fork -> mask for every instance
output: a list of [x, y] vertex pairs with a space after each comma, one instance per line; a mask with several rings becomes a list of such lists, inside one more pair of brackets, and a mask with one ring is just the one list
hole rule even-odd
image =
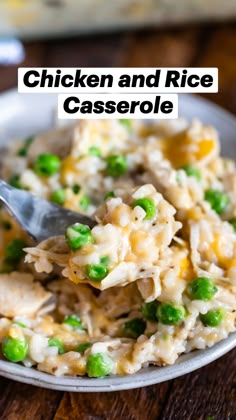
[[29, 192], [12, 187], [4, 181], [0, 179], [0, 199], [7, 208], [10, 213], [16, 220], [22, 228], [32, 239], [38, 243], [53, 236], [64, 234], [67, 227], [72, 224], [76, 223], [80, 223], [88, 225], [91, 228], [95, 226], [96, 222], [90, 218], [84, 215], [67, 209], [57, 205], [53, 204], [48, 201], [36, 196]]

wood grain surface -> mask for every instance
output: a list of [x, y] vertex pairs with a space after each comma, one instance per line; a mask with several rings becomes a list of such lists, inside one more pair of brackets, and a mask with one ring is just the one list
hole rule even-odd
[[[180, 378], [157, 385], [130, 391], [94, 394], [86, 394], [66, 393], [46, 390], [14, 382], [0, 377], [0, 420], [45, 420], [49, 419], [64, 420], [68, 419], [95, 420], [147, 420], [157, 419], [166, 420], [186, 420], [190, 419], [217, 420], [236, 419], [236, 350], [206, 367]], [[78, 66], [146, 66], [182, 66], [215, 66], [219, 68], [219, 93], [205, 96], [215, 102], [236, 114], [236, 24], [228, 24], [187, 27], [180, 29], [133, 32], [111, 35], [27, 43], [25, 44], [26, 56], [23, 66], [59, 66], [63, 67]], [[0, 72], [0, 92], [13, 87], [17, 84], [17, 67], [1, 67]]]

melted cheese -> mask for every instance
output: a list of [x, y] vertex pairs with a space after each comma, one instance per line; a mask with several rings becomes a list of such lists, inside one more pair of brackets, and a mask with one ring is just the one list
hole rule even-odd
[[214, 139], [203, 139], [198, 141], [189, 136], [187, 132], [183, 132], [167, 139], [160, 140], [159, 143], [160, 148], [165, 158], [169, 160], [172, 164], [174, 168], [178, 169], [188, 164], [193, 164], [200, 161], [204, 158], [208, 157], [212, 155], [216, 148], [216, 143]]
[[76, 165], [78, 162], [78, 157], [68, 156], [63, 161], [60, 174], [60, 178], [62, 185], [65, 184], [67, 184], [67, 177], [70, 173], [74, 175], [76, 175], [78, 172]]
[[232, 264], [232, 255], [228, 255], [226, 254], [227, 250], [227, 241], [224, 236], [223, 236], [219, 234], [214, 234], [214, 238], [213, 242], [210, 243], [210, 246], [218, 261], [218, 264], [222, 267], [226, 269]]

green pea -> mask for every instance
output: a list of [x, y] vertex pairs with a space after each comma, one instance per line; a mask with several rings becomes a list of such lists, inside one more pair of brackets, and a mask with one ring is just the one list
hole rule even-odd
[[117, 177], [123, 175], [127, 172], [128, 168], [128, 163], [126, 157], [122, 155], [116, 154], [118, 155], [111, 155], [107, 157], [107, 174], [113, 177]]
[[63, 321], [64, 324], [68, 325], [73, 328], [71, 329], [78, 330], [76, 329], [84, 330], [84, 328], [81, 321], [79, 316], [75, 314], [70, 314], [72, 315], [66, 315]]
[[9, 242], [8, 243], [6, 247], [5, 252], [6, 259], [10, 261], [17, 262], [25, 255], [25, 252], [23, 250], [24, 247], [26, 247], [26, 244], [24, 240], [20, 239], [14, 239]]
[[126, 128], [127, 128], [128, 131], [131, 131], [132, 127], [132, 121], [129, 119], [119, 119], [120, 124], [121, 124]]
[[146, 321], [141, 318], [135, 318], [131, 320], [126, 322], [124, 325], [123, 329], [123, 333], [125, 337], [132, 338], [136, 339], [137, 338], [144, 333], [144, 332], [146, 328]]
[[79, 205], [82, 210], [86, 211], [89, 207], [91, 202], [90, 203], [90, 198], [88, 196], [84, 195], [79, 202]]
[[233, 228], [236, 233], [236, 217], [234, 218], [232, 218], [229, 222], [233, 227]]
[[104, 197], [104, 201], [105, 201], [109, 198], [111, 198], [115, 197], [114, 191], [110, 191], [106, 193]]
[[23, 189], [23, 188], [20, 182], [20, 175], [16, 174], [14, 174], [9, 178], [8, 183], [13, 187], [19, 189]]
[[191, 176], [195, 177], [199, 182], [201, 179], [201, 174], [199, 170], [195, 167], [191, 165], [186, 165], [181, 168], [186, 172], [187, 176]]
[[110, 260], [111, 259], [107, 256], [104, 256], [100, 258], [100, 263], [103, 265], [107, 266], [109, 264]]
[[211, 206], [211, 207], [216, 213], [221, 214], [224, 212], [229, 203], [229, 198], [226, 194], [221, 191], [212, 189], [210, 189], [205, 192], [205, 200], [209, 202]]
[[92, 346], [92, 344], [88, 342], [84, 342], [86, 343], [81, 343], [77, 346], [76, 351], [80, 353], [84, 353], [86, 350]]
[[26, 138], [24, 142], [24, 145], [19, 149], [17, 155], [18, 153], [18, 156], [22, 157], [26, 157], [28, 153], [29, 148], [32, 143], [34, 139], [35, 138], [31, 136], [31, 137]]
[[69, 226], [66, 231], [65, 236], [67, 242], [70, 248], [75, 251], [76, 250], [80, 249], [82, 246], [93, 243], [93, 239], [92, 234], [90, 228], [86, 225], [78, 223], [75, 224], [70, 226]]
[[95, 265], [87, 265], [86, 268], [86, 276], [91, 280], [95, 282], [100, 282], [108, 275], [109, 271], [109, 270], [106, 265], [102, 264], [99, 264]]
[[180, 305], [176, 305], [171, 303], [165, 302], [158, 304], [157, 313], [157, 317], [160, 323], [167, 325], [176, 325], [182, 321], [186, 316], [186, 311], [184, 307]]
[[156, 207], [154, 202], [152, 198], [146, 197], [135, 200], [133, 207], [134, 208], [137, 206], [141, 207], [146, 213], [145, 220], [149, 220], [155, 217], [156, 213]]
[[9, 336], [5, 337], [2, 343], [2, 350], [4, 357], [12, 362], [20, 362], [24, 360], [27, 356], [28, 348], [28, 344], [25, 338], [13, 338]]
[[26, 326], [23, 322], [19, 321], [13, 321], [12, 325], [14, 326], [18, 326], [22, 328], [26, 328]]
[[11, 272], [15, 270], [16, 268], [16, 262], [10, 261], [6, 259], [2, 261], [1, 260], [0, 269], [0, 274], [10, 273]]
[[52, 193], [51, 197], [51, 201], [59, 205], [63, 205], [65, 203], [66, 199], [66, 193], [65, 189], [61, 188], [57, 190]]
[[64, 346], [62, 342], [59, 338], [53, 337], [48, 340], [48, 346], [51, 347], [57, 347], [58, 351], [59, 356], [60, 355], [65, 353], [65, 351]]
[[221, 324], [225, 314], [225, 311], [221, 308], [216, 310], [211, 310], [209, 311], [205, 314], [200, 314], [200, 319], [205, 326], [216, 327]]
[[114, 362], [113, 361], [107, 354], [103, 353], [98, 353], [94, 354], [90, 354], [87, 359], [86, 367], [87, 373], [89, 377], [96, 377], [94, 378], [104, 377], [108, 375], [112, 372], [114, 366]]
[[107, 266], [108, 266], [110, 259], [108, 256], [104, 256], [100, 258], [100, 264], [94, 265], [87, 265], [86, 268], [86, 276], [91, 280], [95, 282], [99, 282], [103, 280], [109, 273], [109, 270]]
[[61, 165], [61, 161], [59, 157], [55, 155], [48, 153], [43, 153], [45, 154], [40, 154], [37, 158], [34, 165], [35, 172], [39, 175], [45, 177], [49, 177], [53, 175], [59, 171]]
[[143, 314], [144, 318], [152, 322], [158, 322], [157, 313], [158, 304], [157, 300], [153, 300], [153, 301], [146, 303], [143, 304], [141, 309]]
[[101, 157], [102, 153], [101, 155], [101, 149], [99, 147], [95, 146], [90, 146], [88, 150], [89, 154], [97, 157]]
[[79, 193], [81, 189], [80, 185], [76, 184], [72, 187], [72, 189], [74, 193], [74, 194], [78, 194]]
[[187, 288], [187, 292], [191, 299], [194, 300], [200, 300], [207, 301], [211, 300], [218, 290], [214, 283], [210, 278], [204, 277], [198, 277], [193, 280], [188, 284]]

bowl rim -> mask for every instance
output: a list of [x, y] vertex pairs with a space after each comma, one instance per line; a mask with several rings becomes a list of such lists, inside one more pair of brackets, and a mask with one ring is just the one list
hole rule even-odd
[[44, 388], [63, 391], [76, 392], [109, 392], [134, 389], [156, 384], [182, 376], [209, 364], [222, 356], [234, 348], [236, 344], [236, 332], [231, 334], [225, 339], [210, 348], [202, 350], [196, 350], [187, 354], [180, 356], [177, 362], [173, 365], [162, 367], [149, 367], [141, 370], [133, 375], [127, 376], [111, 376], [100, 379], [82, 377], [62, 376], [58, 377], [39, 371], [34, 368], [29, 368], [6, 361], [0, 360], [0, 375], [9, 379], [28, 384]]

